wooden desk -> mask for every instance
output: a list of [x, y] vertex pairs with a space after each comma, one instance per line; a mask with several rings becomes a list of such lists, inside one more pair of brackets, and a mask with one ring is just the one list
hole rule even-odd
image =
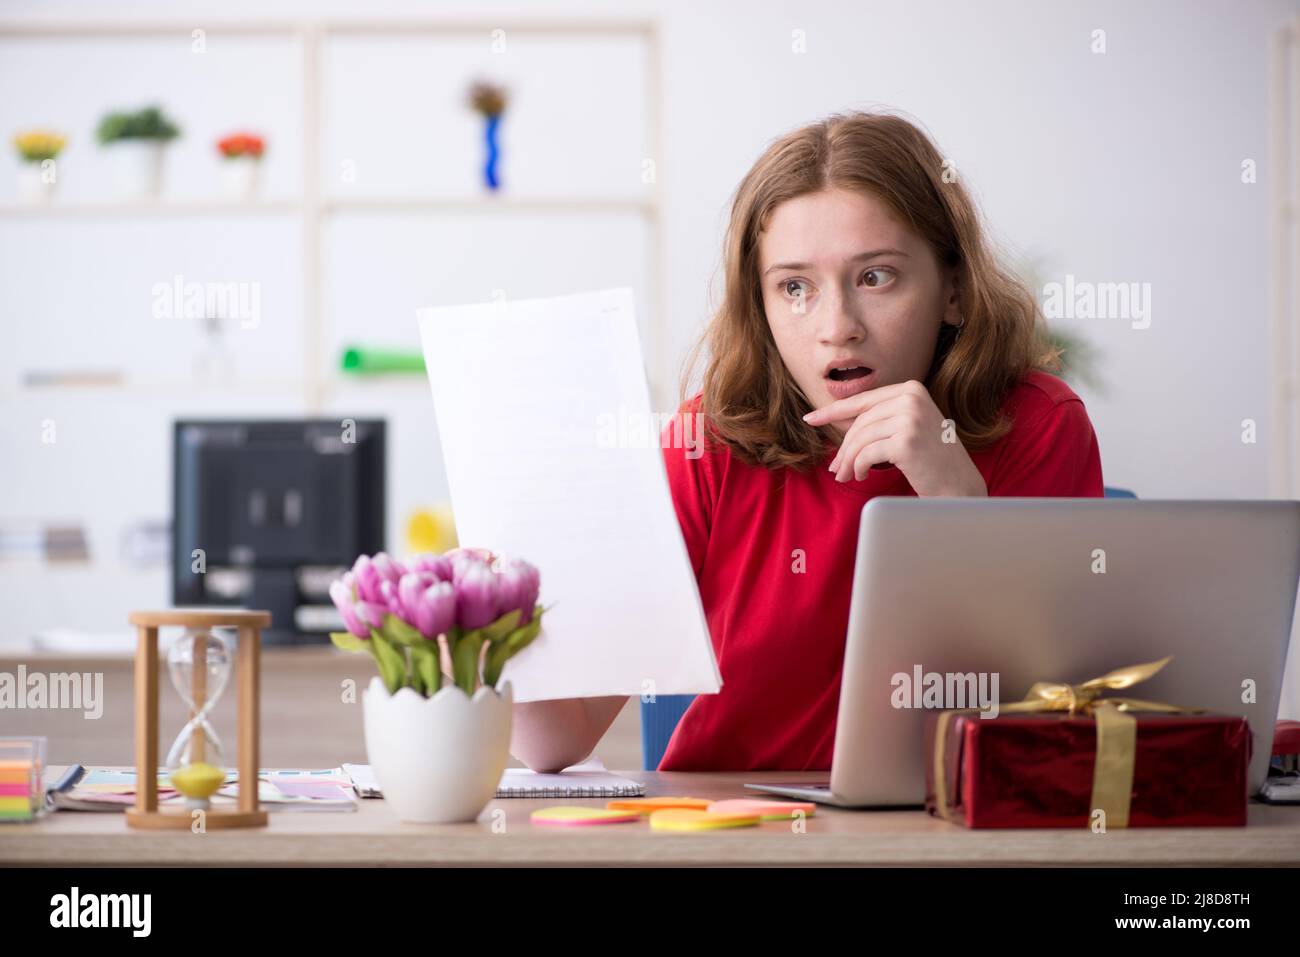
[[[603, 806], [605, 799], [493, 800], [476, 823], [455, 825], [400, 824], [382, 800], [363, 800], [357, 813], [273, 812], [267, 829], [206, 832], [128, 832], [121, 814], [59, 811], [32, 825], [0, 826], [0, 865], [354, 866], [359, 865], [888, 865], [1235, 866], [1300, 864], [1300, 807], [1251, 805], [1247, 828], [1115, 830], [1101, 836], [1086, 830], [1005, 830], [971, 831], [933, 819], [921, 811], [850, 811], [821, 807], [806, 822], [806, 833], [793, 833], [790, 822], [765, 822], [757, 827], [702, 834], [652, 833], [645, 822], [563, 830], [532, 826], [527, 816], [538, 807], [560, 804]], [[618, 772], [647, 784], [648, 795], [684, 795], [713, 798], [752, 796], [741, 785], [753, 780], [814, 781], [825, 777], [815, 773], [751, 774], [699, 774], [668, 772]]]

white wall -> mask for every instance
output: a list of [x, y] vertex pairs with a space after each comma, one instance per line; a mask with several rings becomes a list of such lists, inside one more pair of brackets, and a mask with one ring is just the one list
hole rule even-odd
[[[738, 2], [524, 3], [450, 0], [444, 3], [369, 2], [364, 16], [653, 16], [661, 23], [665, 58], [662, 156], [656, 157], [665, 203], [665, 313], [670, 359], [680, 359], [707, 316], [729, 194], [767, 140], [793, 126], [836, 110], [881, 105], [906, 111], [929, 129], [977, 195], [998, 237], [1013, 255], [1040, 260], [1044, 278], [1151, 283], [1153, 317], [1144, 331], [1116, 319], [1065, 322], [1100, 351], [1106, 392], [1080, 387], [1099, 435], [1107, 484], [1131, 487], [1144, 497], [1265, 498], [1270, 455], [1268, 41], [1273, 29], [1300, 10], [1300, 3], [1266, 0], [1238, 2], [1040, 3], [1003, 0], [823, 3]], [[267, 4], [242, 0], [180, 5], [166, 2], [100, 2], [0, 3], [2, 17], [180, 17], [209, 29], [228, 17], [349, 17], [361, 6], [332, 0]], [[101, 106], [92, 95], [105, 64], [89, 54], [84, 65], [34, 74], [0, 69], [5, 134], [20, 108], [31, 108], [22, 122], [42, 122], [41, 97], [67, 90], [88, 90], [79, 135]], [[0, 318], [8, 337], [59, 290], [26, 291], [2, 262], [31, 239], [0, 223]], [[326, 315], [355, 303], [377, 302], [376, 328], [394, 329], [407, 293], [368, 288], [358, 277], [330, 289]], [[418, 127], [425, 91], [393, 89], [358, 62], [346, 102], [363, 117], [368, 90], [399, 97]], [[409, 266], [420, 231], [410, 225], [387, 236], [381, 228], [352, 255], [384, 258], [384, 243]], [[14, 495], [40, 497], [6, 466], [0, 516], [29, 511]], [[481, 299], [488, 277], [472, 274], [461, 297], [447, 280], [436, 285], [436, 295]], [[274, 179], [277, 190], [293, 194], [296, 162], [290, 154]], [[268, 224], [250, 255], [275, 256], [281, 244]], [[618, 115], [627, 98], [616, 83], [596, 123]], [[156, 474], [130, 502], [143, 514], [160, 488]], [[583, 251], [576, 251], [561, 276], [580, 285]], [[265, 106], [292, 128], [293, 98]], [[1259, 161], [1259, 183], [1241, 183], [1242, 160]], [[1241, 420], [1257, 420], [1259, 443], [1241, 443]], [[592, 65], [590, 88], [599, 92], [611, 64]], [[204, 80], [177, 70], [177, 96]], [[77, 334], [47, 329], [72, 355]], [[1106, 53], [1090, 52], [1094, 29], [1106, 30]], [[89, 227], [65, 240], [70, 247], [95, 242]], [[804, 30], [807, 53], [792, 52], [794, 30]], [[22, 597], [5, 589], [6, 619]], [[46, 611], [18, 617], [29, 625], [55, 616]], [[204, 94], [218, 101], [237, 94], [218, 86]], [[6, 154], [0, 166], [0, 191], [13, 164]], [[51, 249], [63, 240], [34, 231]], [[156, 467], [162, 450], [148, 450], [146, 460]], [[422, 457], [422, 470], [437, 471], [437, 461]], [[290, 76], [295, 66], [287, 55], [279, 66]]]
[[[831, 110], [882, 104], [902, 109], [924, 122], [977, 194], [996, 233], [1016, 254], [1044, 259], [1052, 276], [1152, 283], [1153, 321], [1145, 331], [1113, 319], [1074, 323], [1103, 352], [1107, 394], [1084, 393], [1099, 435], [1106, 479], [1148, 497], [1247, 497], [1267, 495], [1269, 399], [1268, 319], [1267, 46], [1268, 33], [1297, 5], [1282, 3], [985, 3], [815, 4], [795, 10], [780, 4], [745, 5], [756, 12], [738, 17], [733, 5], [699, 4], [667, 21], [669, 130], [666, 162], [671, 236], [668, 277], [676, 338], [682, 341], [706, 312], [699, 292], [717, 255], [715, 240], [723, 202], [759, 148], [773, 134]], [[1242, 445], [1239, 424], [1246, 416], [1259, 420], [1261, 443]], [[1240, 161], [1258, 159], [1262, 182], [1249, 187], [1240, 182]], [[808, 31], [808, 54], [790, 55], [790, 28]], [[1090, 32], [1106, 29], [1107, 54], [1089, 53]]]

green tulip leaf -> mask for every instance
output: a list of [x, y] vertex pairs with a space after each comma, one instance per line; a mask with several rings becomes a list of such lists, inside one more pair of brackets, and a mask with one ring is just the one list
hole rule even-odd
[[495, 687], [507, 661], [529, 644], [539, 634], [541, 627], [540, 617], [536, 617], [526, 625], [512, 631], [505, 639], [490, 648], [484, 668], [484, 683], [491, 687]]
[[367, 643], [365, 640], [345, 631], [346, 632], [333, 632], [329, 634], [334, 645], [344, 651], [355, 653], [363, 652], [367, 650]]
[[485, 662], [483, 680], [486, 686], [494, 688], [499, 680], [505, 664], [510, 656], [509, 647], [504, 643], [499, 643], [490, 648]]
[[517, 609], [502, 616], [494, 622], [486, 626], [481, 630], [486, 640], [494, 644], [504, 639], [507, 635], [518, 627], [521, 612]]
[[406, 684], [406, 662], [403, 654], [396, 648], [376, 629], [372, 629], [372, 638], [369, 643], [371, 652], [377, 663], [381, 676], [390, 694], [394, 694]]
[[427, 642], [422, 645], [411, 645], [410, 649], [414, 666], [413, 671], [420, 681], [422, 693], [426, 696], [430, 696], [440, 689], [442, 674], [440, 668], [438, 644], [432, 642]]
[[536, 617], [531, 621], [522, 627], [515, 630], [506, 639], [505, 646], [512, 655], [523, 649], [537, 637], [541, 628], [541, 617]]
[[423, 675], [419, 669], [415, 651], [413, 647], [403, 646], [401, 650], [406, 666], [406, 673], [409, 677], [412, 688], [422, 696], [427, 696]]
[[394, 644], [410, 646], [425, 640], [417, 630], [393, 614], [386, 614], [383, 623], [383, 634]]
[[473, 696], [478, 682], [478, 660], [484, 639], [481, 631], [475, 630], [466, 633], [452, 649], [452, 660], [455, 683], [468, 695]]

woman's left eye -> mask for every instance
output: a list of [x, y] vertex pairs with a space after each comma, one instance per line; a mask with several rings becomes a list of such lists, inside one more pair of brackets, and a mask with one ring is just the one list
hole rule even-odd
[[892, 281], [894, 275], [888, 270], [876, 268], [867, 270], [862, 277], [863, 284], [869, 287], [877, 287], [885, 285]]

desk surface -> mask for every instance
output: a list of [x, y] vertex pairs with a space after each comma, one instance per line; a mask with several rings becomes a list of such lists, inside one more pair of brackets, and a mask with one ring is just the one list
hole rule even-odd
[[[900, 865], [1233, 866], [1300, 864], [1300, 808], [1251, 804], [1246, 828], [1137, 829], [1095, 834], [1087, 830], [969, 830], [937, 820], [919, 810], [851, 811], [820, 806], [799, 834], [786, 822], [764, 822], [757, 827], [702, 834], [651, 832], [645, 822], [570, 829], [541, 828], [528, 823], [531, 810], [560, 803], [602, 807], [606, 799], [549, 799], [495, 799], [475, 823], [451, 825], [403, 825], [381, 799], [362, 800], [356, 813], [272, 811], [268, 828], [204, 833], [129, 831], [121, 813], [59, 811], [34, 824], [0, 826], [0, 865], [246, 865], [689, 865]], [[825, 780], [819, 773], [714, 774], [639, 771], [618, 773], [646, 783], [648, 795], [685, 795], [709, 798], [754, 796], [742, 783], [762, 779], [802, 782]]]

